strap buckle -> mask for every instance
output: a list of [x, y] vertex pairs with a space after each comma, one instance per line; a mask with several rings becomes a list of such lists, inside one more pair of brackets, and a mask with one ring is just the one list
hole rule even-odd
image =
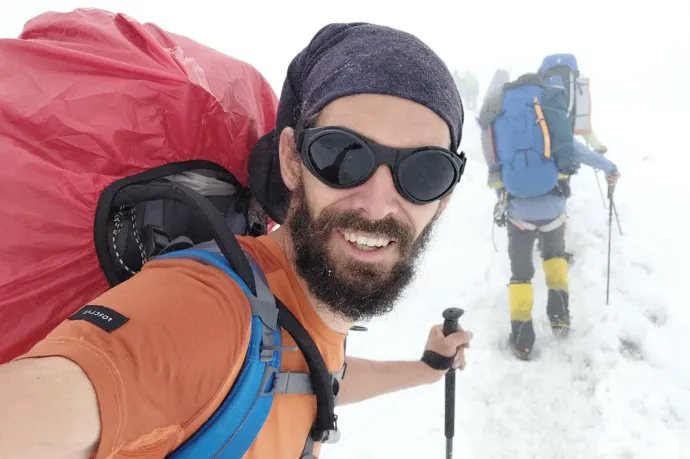
[[260, 351], [260, 360], [263, 362], [268, 362], [273, 360], [273, 355], [274, 351], [289, 352], [295, 352], [300, 349], [296, 346], [286, 346], [266, 345], [262, 345]]

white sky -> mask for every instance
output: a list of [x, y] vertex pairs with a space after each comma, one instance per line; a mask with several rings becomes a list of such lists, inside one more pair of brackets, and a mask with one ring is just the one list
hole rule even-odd
[[288, 63], [322, 26], [330, 22], [366, 21], [389, 25], [415, 34], [432, 47], [453, 69], [474, 71], [481, 78], [484, 89], [496, 67], [503, 66], [521, 73], [535, 70], [545, 54], [556, 52], [575, 52], [584, 73], [591, 77], [594, 100], [610, 102], [632, 97], [647, 102], [690, 102], [690, 93], [685, 82], [690, 76], [690, 32], [683, 22], [689, 16], [687, 3], [682, 0], [661, 0], [634, 4], [620, 0], [574, 0], [570, 2], [535, 0], [478, 0], [474, 2], [459, 0], [423, 0], [405, 3], [389, 0], [361, 0], [333, 1], [201, 0], [180, 2], [153, 0], [31, 0], [13, 3], [12, 8], [5, 8], [0, 19], [0, 37], [16, 38], [27, 20], [45, 11], [68, 11], [81, 7], [94, 7], [127, 14], [140, 22], [153, 22], [169, 31], [189, 37], [254, 65], [266, 76], [279, 94]]

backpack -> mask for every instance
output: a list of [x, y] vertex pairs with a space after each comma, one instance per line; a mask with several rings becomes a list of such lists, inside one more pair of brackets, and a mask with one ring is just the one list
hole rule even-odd
[[562, 87], [565, 91], [569, 117], [572, 123], [574, 135], [592, 135], [590, 80], [580, 74], [576, 58], [573, 54], [554, 54], [545, 57], [539, 69], [539, 74], [546, 84]]
[[0, 156], [0, 261], [0, 364], [23, 353], [82, 305], [139, 271], [144, 262], [165, 251], [187, 248], [213, 238], [211, 228], [200, 222], [197, 212], [174, 196], [113, 206], [111, 200], [118, 190], [138, 183], [161, 189], [168, 185], [188, 188], [221, 214], [235, 235], [266, 234], [268, 219], [248, 190], [248, 157], [257, 139], [274, 128], [278, 99], [268, 83], [256, 68], [182, 36], [163, 31], [155, 25], [138, 23], [125, 15], [94, 9], [80, 9], [67, 13], [46, 13], [28, 21], [19, 38], [0, 40]]
[[[56, 326], [94, 298], [136, 274], [147, 261], [167, 257], [187, 257], [214, 267], [231, 276], [246, 293], [252, 308], [251, 343], [239, 377], [215, 414], [169, 457], [179, 458], [241, 458], [254, 440], [268, 415], [275, 393], [315, 393], [317, 400], [317, 417], [301, 457], [310, 459], [314, 442], [336, 442], [339, 436], [333, 408], [344, 369], [331, 375], [309, 334], [289, 311], [270, 291], [257, 263], [242, 251], [235, 235], [265, 235], [271, 222], [248, 190], [248, 158], [256, 141], [275, 126], [278, 99], [265, 78], [248, 64], [151, 24], [142, 24], [124, 15], [96, 9], [80, 9], [67, 13], [46, 13], [29, 21], [18, 39], [0, 40], [0, 161], [0, 261], [0, 364], [26, 352]], [[281, 353], [300, 350], [308, 364], [310, 373], [281, 373]], [[298, 348], [284, 348], [281, 344], [282, 328], [295, 339]]]
[[482, 133], [482, 141], [490, 175], [500, 175], [500, 187], [505, 189], [510, 197], [531, 198], [551, 193], [559, 193], [558, 182], [565, 175], [572, 175], [580, 166], [575, 157], [572, 128], [567, 113], [563, 89], [544, 85], [536, 74], [525, 74], [513, 82], [504, 84], [501, 89], [488, 98], [480, 113], [479, 122]]

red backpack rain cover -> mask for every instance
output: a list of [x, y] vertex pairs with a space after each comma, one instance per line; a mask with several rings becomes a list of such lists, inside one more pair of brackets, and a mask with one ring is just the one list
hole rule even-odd
[[97, 258], [94, 242], [94, 214], [100, 194], [112, 182], [174, 161], [209, 160], [232, 172], [243, 186], [248, 186], [248, 155], [259, 137], [274, 128], [278, 100], [270, 85], [254, 67], [179, 35], [169, 33], [152, 24], [141, 24], [124, 15], [93, 9], [82, 9], [67, 13], [46, 13], [29, 21], [18, 39], [0, 40], [0, 364], [22, 354], [68, 316], [109, 288]]

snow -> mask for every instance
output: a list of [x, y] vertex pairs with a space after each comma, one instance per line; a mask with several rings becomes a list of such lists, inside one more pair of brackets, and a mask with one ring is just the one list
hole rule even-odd
[[[397, 10], [399, 3], [362, 1], [324, 8], [324, 2], [230, 2], [216, 7], [198, 0], [194, 6], [206, 14], [190, 15], [188, 3], [92, 0], [88, 6], [124, 12], [141, 21], [153, 21], [167, 29], [188, 36], [256, 65], [269, 79], [278, 93], [290, 58], [327, 22], [365, 20], [403, 28], [421, 36], [455, 69], [477, 69], [484, 88], [496, 67], [508, 66], [514, 72], [533, 71], [546, 53], [574, 51], [592, 79], [594, 125], [622, 174], [615, 199], [624, 235], [614, 225], [612, 236], [610, 305], [605, 305], [608, 229], [608, 214], [602, 202], [593, 172], [585, 166], [573, 180], [567, 242], [576, 259], [569, 275], [573, 329], [567, 341], [552, 337], [545, 315], [546, 288], [535, 251], [535, 316], [537, 355], [530, 363], [517, 360], [506, 349], [508, 326], [507, 288], [509, 267], [505, 229], [496, 229], [497, 252], [493, 247], [491, 230], [494, 196], [487, 187], [477, 128], [468, 114], [463, 147], [471, 158], [465, 175], [450, 204], [413, 286], [392, 316], [370, 323], [368, 332], [353, 332], [348, 341], [348, 353], [374, 359], [419, 359], [430, 326], [440, 322], [443, 309], [453, 306], [465, 309], [461, 324], [475, 333], [466, 370], [457, 374], [455, 458], [633, 459], [690, 458], [690, 307], [687, 291], [689, 250], [685, 173], [690, 166], [685, 123], [690, 94], [683, 79], [689, 67], [681, 58], [690, 50], [680, 2], [660, 0], [651, 8], [626, 8], [626, 20], [620, 20], [620, 4], [581, 0], [576, 9], [585, 12], [586, 32], [562, 33], [563, 25], [544, 14], [563, 16], [554, 2], [530, 3], [532, 10], [517, 2], [423, 2], [424, 8]], [[440, 458], [445, 456], [444, 419], [444, 381], [337, 409], [343, 436], [338, 445], [326, 445], [322, 458]], [[85, 5], [79, 0], [41, 1], [19, 3], [3, 13], [0, 30], [5, 37], [17, 36], [26, 20], [46, 10], [66, 11]], [[663, 25], [655, 27], [654, 11], [664, 11]]]
[[[416, 282], [392, 317], [372, 323], [368, 332], [352, 335], [348, 343], [348, 353], [382, 359], [410, 359], [420, 355], [429, 326], [441, 322], [441, 310], [454, 305], [466, 309], [461, 324], [474, 333], [466, 370], [457, 374], [455, 457], [464, 459], [521, 458], [575, 459], [690, 458], [690, 364], [685, 351], [690, 348], [690, 310], [686, 290], [690, 246], [683, 223], [682, 204], [673, 198], [683, 195], [683, 181], [676, 179], [681, 168], [690, 166], [690, 159], [676, 150], [674, 142], [658, 134], [662, 132], [682, 132], [683, 108], [615, 105], [597, 107], [598, 125], [607, 127], [601, 136], [622, 174], [615, 198], [624, 235], [620, 236], [614, 219], [612, 237], [610, 305], [606, 305], [608, 218], [591, 168], [584, 166], [572, 183], [574, 195], [569, 203], [568, 246], [576, 258], [569, 274], [573, 328], [567, 341], [552, 336], [545, 313], [546, 289], [536, 250], [535, 303], [533, 314], [537, 335], [537, 356], [530, 362], [517, 361], [504, 345], [509, 334], [507, 288], [510, 275], [505, 229], [496, 229], [497, 253], [492, 246], [491, 231], [493, 194], [485, 185], [486, 171], [475, 125], [468, 122], [464, 146], [472, 160], [439, 228]], [[444, 457], [444, 381], [432, 386], [416, 388], [339, 409], [343, 438], [337, 447], [327, 446], [328, 458]], [[642, 113], [648, 113], [644, 129], [634, 129]]]

